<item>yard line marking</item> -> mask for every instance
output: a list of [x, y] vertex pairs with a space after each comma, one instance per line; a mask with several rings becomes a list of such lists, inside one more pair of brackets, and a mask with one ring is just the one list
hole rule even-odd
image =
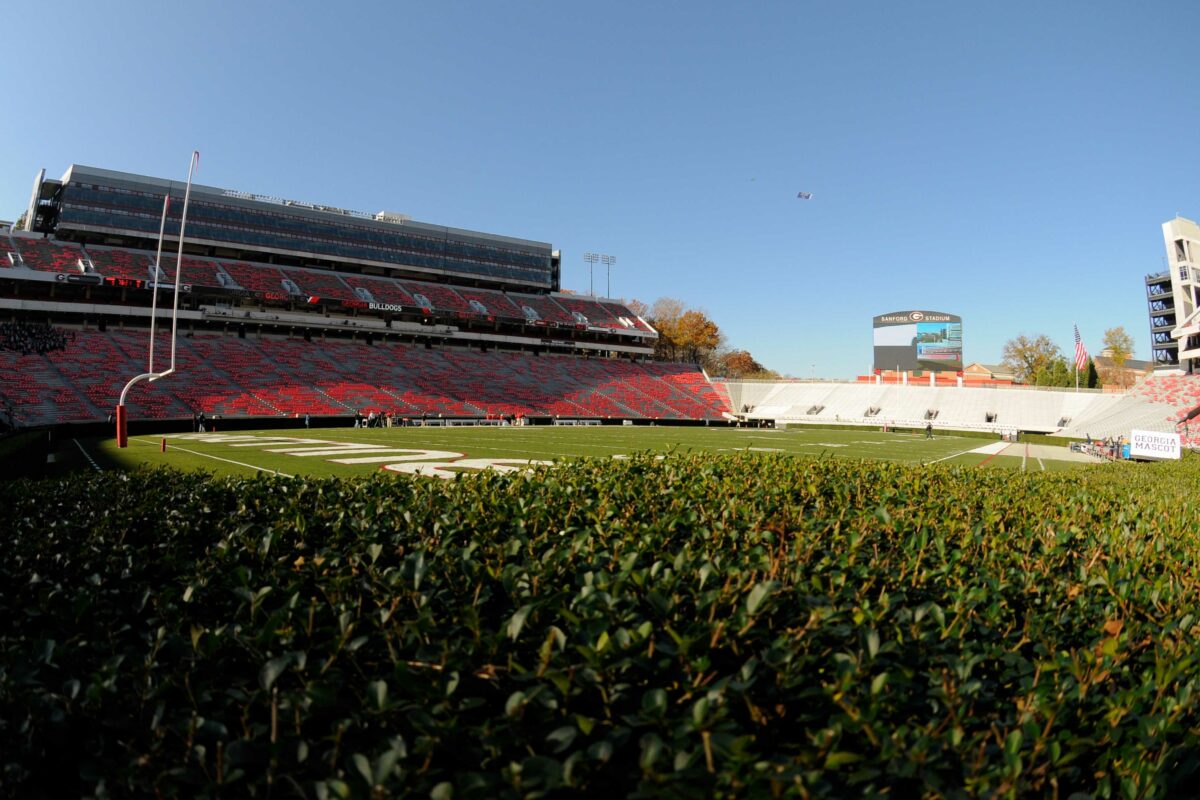
[[78, 439], [73, 439], [75, 444], [91, 465], [98, 473], [103, 471], [99, 465], [80, 443]]
[[999, 455], [1005, 452], [1012, 445], [1005, 445], [1003, 448], [994, 452], [977, 465], [977, 467], [981, 467], [985, 465], [995, 458]]
[[[258, 471], [271, 473], [278, 476], [291, 478], [296, 476], [272, 469], [245, 463], [217, 456], [196, 451], [176, 445], [172, 445], [171, 449], [177, 450], [194, 455], [240, 466], [250, 469]], [[152, 445], [152, 443], [141, 439], [131, 439], [141, 444]]]
[[[980, 452], [979, 448], [962, 451], [940, 458], [924, 463], [928, 464], [933, 464], [952, 459], [965, 454]], [[987, 459], [988, 460], [995, 457], [995, 453]]]
[[1041, 458], [1037, 457], [1036, 459], [1038, 462], [1042, 471], [1046, 471], [1046, 468]]

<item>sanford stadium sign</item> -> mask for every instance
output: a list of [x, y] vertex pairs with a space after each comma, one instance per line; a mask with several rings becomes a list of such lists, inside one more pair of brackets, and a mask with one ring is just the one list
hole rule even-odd
[[960, 320], [957, 316], [943, 313], [924, 311], [910, 311], [886, 314], [875, 317], [875, 324], [907, 324], [923, 322], [956, 322]]

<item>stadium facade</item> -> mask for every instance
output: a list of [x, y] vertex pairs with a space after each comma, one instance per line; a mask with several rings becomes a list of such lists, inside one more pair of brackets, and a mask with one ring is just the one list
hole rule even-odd
[[[559, 253], [547, 242], [423, 223], [392, 212], [367, 213], [220, 188], [192, 185], [180, 264], [176, 264], [184, 202], [185, 183], [75, 164], [56, 180], [37, 175], [21, 230], [0, 229], [0, 421], [19, 426], [106, 420], [128, 379], [147, 370], [151, 316], [157, 318], [159, 365], [177, 348], [179, 369], [167, 379], [134, 385], [126, 402], [131, 420], [187, 418], [200, 412], [223, 417], [351, 416], [368, 412], [406, 418], [474, 419], [519, 416], [536, 419], [723, 421], [728, 403], [697, 365], [653, 362], [657, 332], [620, 300], [561, 291]], [[172, 299], [177, 282], [179, 337], [166, 341]], [[156, 255], [160, 226], [166, 231], [162, 259]], [[67, 346], [46, 346], [65, 332]]]
[[1167, 270], [1146, 276], [1145, 280], [1152, 347], [1152, 361], [1157, 371], [1171, 372], [1180, 371], [1189, 374], [1200, 372], [1200, 225], [1188, 219], [1177, 217], [1162, 225], [1167, 264]]
[[[227, 189], [193, 185], [187, 227], [189, 249], [206, 248], [208, 254], [253, 261], [333, 268], [373, 268], [401, 273], [409, 277], [451, 280], [540, 291], [557, 291], [560, 287], [559, 257], [550, 244], [415, 222], [405, 215], [383, 211], [373, 214]], [[37, 176], [27, 220], [28, 230], [52, 231], [63, 241], [151, 245], [158, 236], [165, 195], [172, 196], [165, 234], [178, 238], [185, 189], [179, 182], [73, 164], [59, 181]]]

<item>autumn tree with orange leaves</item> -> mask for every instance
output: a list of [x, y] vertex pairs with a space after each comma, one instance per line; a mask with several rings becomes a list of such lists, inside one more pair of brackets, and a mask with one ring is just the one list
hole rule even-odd
[[668, 297], [658, 299], [651, 307], [635, 299], [625, 303], [630, 310], [648, 321], [660, 335], [655, 344], [655, 359], [667, 361], [681, 361], [700, 364], [713, 375], [734, 378], [749, 377], [771, 377], [777, 375], [766, 369], [745, 350], [728, 350], [724, 347], [725, 338], [719, 327], [703, 310], [689, 308], [680, 300]]

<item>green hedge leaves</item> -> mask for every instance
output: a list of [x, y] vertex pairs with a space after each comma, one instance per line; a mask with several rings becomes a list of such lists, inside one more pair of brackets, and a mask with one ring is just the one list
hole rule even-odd
[[1196, 684], [1200, 674], [1196, 462], [1042, 475], [740, 454], [575, 462], [518, 475], [487, 474], [448, 482], [387, 477], [358, 480], [226, 479], [166, 472], [77, 476], [68, 481], [7, 483], [0, 491], [0, 782], [11, 795], [32, 796], [540, 797], [568, 791], [621, 796], [1017, 796], [1168, 797], [1186, 793], [1200, 767]]

